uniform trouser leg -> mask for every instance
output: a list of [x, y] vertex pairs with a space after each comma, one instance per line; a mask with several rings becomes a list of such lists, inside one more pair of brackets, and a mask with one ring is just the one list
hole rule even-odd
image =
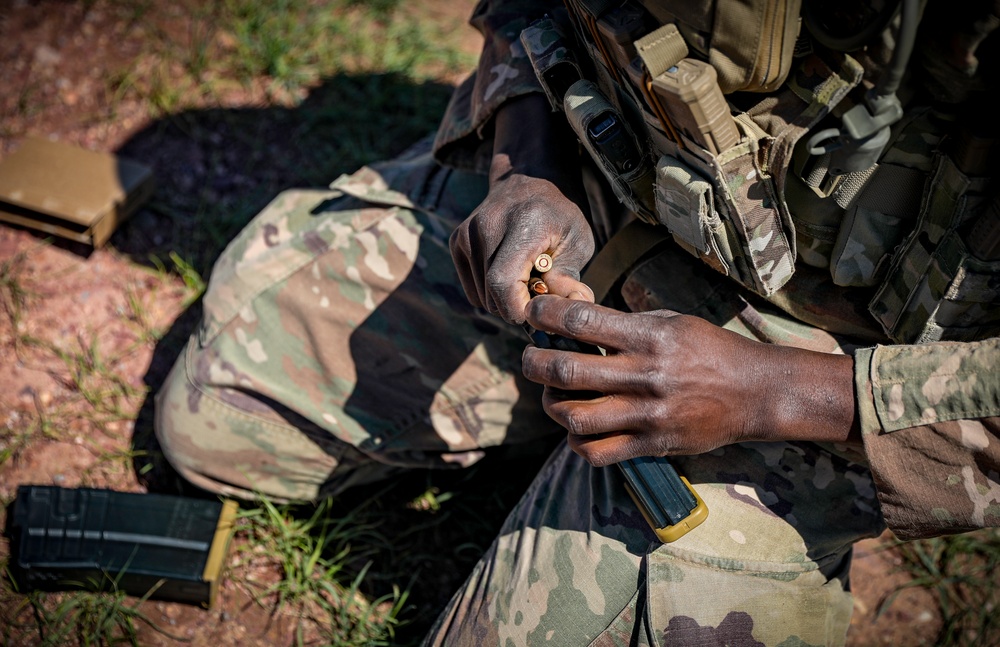
[[[293, 191], [280, 196], [234, 241], [216, 264], [204, 302], [205, 316], [157, 398], [157, 434], [168, 460], [190, 481], [217, 492], [247, 496], [255, 490], [282, 499], [311, 499], [409, 467], [460, 466], [476, 461], [485, 447], [556, 432], [539, 407], [539, 391], [520, 377], [521, 332], [469, 308], [457, 282], [447, 249], [447, 234], [482, 199], [483, 185], [435, 167], [427, 157], [414, 156], [340, 180], [331, 191]], [[593, 469], [563, 445], [543, 469], [461, 591], [457, 593], [429, 641], [449, 644], [683, 644], [782, 644], [835, 644], [843, 640], [851, 610], [846, 585], [851, 543], [882, 529], [870, 477], [864, 468], [816, 445], [773, 444], [729, 447], [676, 462], [709, 505], [709, 520], [674, 545], [658, 545], [622, 488], [615, 469]]]
[[508, 518], [495, 541], [439, 619], [426, 642], [433, 645], [831, 645], [844, 643], [853, 604], [847, 588], [852, 542], [881, 530], [877, 514], [871, 514], [874, 495], [866, 471], [813, 446], [778, 443], [728, 447], [705, 456], [674, 460], [680, 471], [689, 477], [711, 510], [706, 522], [673, 544], [659, 544], [628, 497], [615, 468], [593, 468], [562, 444]]
[[439, 168], [426, 152], [415, 151], [401, 158], [339, 179], [331, 190], [295, 190], [281, 194], [234, 239], [215, 265], [203, 303], [203, 319], [157, 396], [156, 434], [166, 457], [187, 480], [210, 491], [247, 498], [258, 492], [279, 500], [308, 500], [385, 477], [399, 469], [419, 467], [461, 467], [479, 460], [485, 448], [559, 432], [539, 407], [540, 389], [523, 378], [518, 367], [526, 339], [522, 331], [470, 306], [459, 283], [448, 248], [449, 233], [486, 196], [485, 178]]

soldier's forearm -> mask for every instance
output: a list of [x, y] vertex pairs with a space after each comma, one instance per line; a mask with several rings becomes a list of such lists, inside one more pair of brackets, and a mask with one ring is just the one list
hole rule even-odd
[[543, 94], [532, 94], [519, 97], [503, 105], [495, 117], [495, 128], [493, 158], [490, 174], [491, 184], [516, 173], [551, 181], [575, 202], [582, 193], [578, 147], [575, 137], [561, 116], [552, 112]]

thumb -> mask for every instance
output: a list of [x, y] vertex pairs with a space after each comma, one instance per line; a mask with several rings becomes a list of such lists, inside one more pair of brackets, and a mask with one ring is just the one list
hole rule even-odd
[[542, 275], [542, 278], [548, 288], [548, 293], [583, 301], [594, 303], [595, 297], [591, 288], [579, 280], [574, 276], [563, 272], [558, 269], [555, 269]]

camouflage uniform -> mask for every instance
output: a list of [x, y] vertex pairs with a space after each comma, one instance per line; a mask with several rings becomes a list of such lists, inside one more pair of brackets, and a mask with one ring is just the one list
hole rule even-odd
[[[855, 356], [857, 403], [865, 451], [806, 443], [749, 443], [675, 460], [712, 511], [704, 525], [673, 544], [659, 544], [625, 493], [615, 470], [592, 468], [562, 444], [549, 459], [431, 635], [431, 644], [842, 644], [851, 613], [848, 575], [852, 543], [888, 528], [906, 539], [996, 525], [1000, 516], [1000, 339], [979, 332], [976, 340], [897, 343], [884, 306], [865, 307], [871, 292], [843, 285], [875, 285], [871, 246], [857, 251], [814, 217], [847, 218], [858, 231], [883, 231], [872, 239], [892, 251], [916, 226], [944, 240], [952, 228], [926, 217], [883, 232], [898, 214], [883, 205], [854, 201], [837, 213], [791, 208], [800, 251], [794, 274], [779, 290], [755, 294], [679, 248], [669, 248], [637, 267], [622, 286], [622, 298], [631, 310], [666, 308], [695, 315], [759, 341]], [[157, 397], [157, 433], [167, 458], [191, 482], [224, 495], [249, 496], [255, 489], [278, 499], [309, 500], [412, 467], [462, 467], [477, 461], [487, 447], [559, 432], [539, 407], [540, 390], [519, 375], [523, 333], [468, 306], [447, 251], [449, 233], [485, 197], [490, 118], [505, 100], [540, 89], [518, 34], [546, 9], [538, 3], [483, 3], [472, 18], [487, 40], [477, 73], [457, 90], [431, 150], [426, 142], [394, 160], [336, 180], [329, 190], [283, 192], [234, 240], [213, 269], [201, 324]], [[953, 187], [955, 175], [943, 162], [927, 163], [920, 151], [934, 144], [916, 120], [910, 130], [924, 146], [901, 137], [882, 161], [942, 177], [934, 186]], [[939, 318], [928, 299], [916, 299], [894, 318], [927, 332]], [[919, 271], [912, 258], [881, 270], [881, 303], [892, 304], [894, 275]], [[769, 281], [761, 266], [752, 258], [743, 269]], [[996, 296], [987, 294], [976, 306], [996, 312]], [[937, 268], [950, 257], [937, 253], [924, 264]], [[780, 193], [800, 196], [791, 178]], [[847, 278], [834, 286], [830, 273]]]

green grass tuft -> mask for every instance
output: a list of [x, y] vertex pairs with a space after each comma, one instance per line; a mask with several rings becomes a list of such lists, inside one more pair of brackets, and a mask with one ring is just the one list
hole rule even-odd
[[365, 559], [376, 547], [388, 541], [375, 524], [363, 519], [365, 504], [343, 516], [332, 515], [332, 500], [327, 499], [301, 515], [302, 507], [278, 506], [262, 496], [255, 507], [241, 511], [239, 532], [247, 538], [247, 543], [238, 553], [241, 566], [266, 564], [276, 569], [281, 576], [275, 581], [268, 583], [247, 578], [242, 581], [257, 602], [277, 615], [291, 615], [294, 619], [297, 644], [305, 644], [306, 636], [318, 636], [324, 644], [350, 646], [369, 646], [388, 645], [394, 636], [401, 610], [406, 606], [408, 592], [396, 587], [391, 592], [370, 600], [360, 591], [372, 562]]
[[933, 642], [938, 645], [963, 646], [1000, 644], [1000, 617], [997, 613], [1000, 597], [996, 584], [996, 575], [1000, 570], [1000, 529], [991, 528], [969, 533], [910, 542], [901, 542], [896, 546], [903, 559], [902, 569], [913, 578], [883, 602], [881, 609], [887, 608], [901, 591], [913, 587], [925, 588], [935, 594], [943, 622], [942, 630]]

